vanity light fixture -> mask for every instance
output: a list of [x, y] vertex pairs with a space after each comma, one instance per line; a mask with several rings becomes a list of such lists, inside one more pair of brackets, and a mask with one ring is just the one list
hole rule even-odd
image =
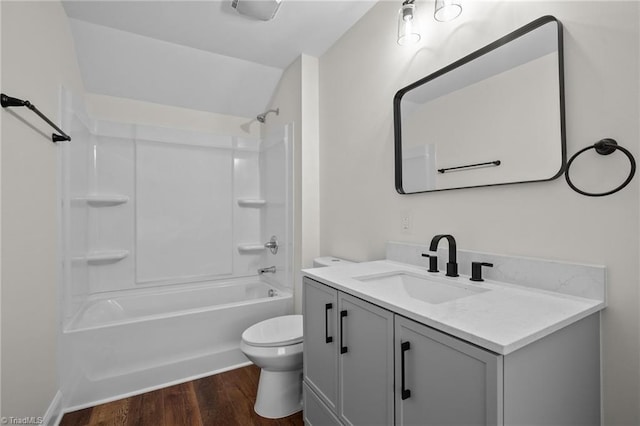
[[450, 21], [456, 18], [461, 14], [462, 10], [461, 1], [459, 0], [436, 0], [435, 3], [434, 15], [434, 19], [441, 22], [445, 22]]
[[415, 14], [416, 8], [414, 4], [415, 0], [404, 0], [398, 14], [398, 34], [397, 43], [400, 45], [409, 45], [417, 43], [421, 38]]

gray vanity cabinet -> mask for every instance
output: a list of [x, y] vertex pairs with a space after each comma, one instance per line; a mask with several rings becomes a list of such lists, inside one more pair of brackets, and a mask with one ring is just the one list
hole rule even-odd
[[498, 408], [499, 395], [502, 395], [502, 357], [493, 353], [466, 343], [406, 318], [395, 316], [395, 341], [396, 353], [395, 374], [397, 379], [395, 397], [395, 417], [397, 425], [492, 425], [501, 424], [501, 412]]
[[600, 425], [600, 356], [599, 313], [595, 313], [550, 334], [506, 355], [497, 354], [424, 325], [305, 277], [303, 298], [304, 320], [304, 414], [306, 424], [314, 426], [325, 425], [499, 425], [517, 426], [542, 425]]
[[[387, 425], [393, 423], [393, 389], [394, 385], [393, 370], [393, 314], [384, 309], [305, 278], [303, 307], [305, 315], [305, 329], [304, 374], [306, 407], [305, 418], [309, 424], [334, 424], [336, 416], [341, 424], [350, 425]], [[321, 409], [323, 402], [330, 412]]]

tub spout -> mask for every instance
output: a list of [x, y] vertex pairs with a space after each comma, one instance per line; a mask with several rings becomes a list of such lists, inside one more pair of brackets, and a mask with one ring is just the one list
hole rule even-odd
[[265, 273], [276, 273], [276, 268], [275, 266], [272, 266], [264, 268], [259, 268], [258, 270], [258, 274], [261, 275]]

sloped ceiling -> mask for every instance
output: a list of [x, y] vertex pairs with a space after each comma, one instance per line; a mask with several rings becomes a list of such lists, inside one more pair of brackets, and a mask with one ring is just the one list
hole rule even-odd
[[86, 88], [89, 92], [129, 98], [242, 117], [254, 117], [265, 109], [284, 69], [302, 53], [319, 57], [374, 5], [376, 1], [283, 0], [275, 20], [259, 21], [238, 14], [231, 6], [231, 1], [83, 1], [63, 1], [73, 32], [79, 62]]

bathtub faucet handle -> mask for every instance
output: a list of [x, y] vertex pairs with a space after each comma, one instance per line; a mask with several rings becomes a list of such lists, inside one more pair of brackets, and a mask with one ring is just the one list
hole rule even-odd
[[258, 274], [261, 275], [265, 273], [276, 273], [276, 266], [271, 266], [269, 267], [263, 268], [259, 268], [258, 270]]
[[272, 236], [270, 240], [266, 243], [265, 242], [264, 247], [269, 249], [270, 250], [272, 254], [277, 254], [279, 245], [278, 241], [276, 236]]

